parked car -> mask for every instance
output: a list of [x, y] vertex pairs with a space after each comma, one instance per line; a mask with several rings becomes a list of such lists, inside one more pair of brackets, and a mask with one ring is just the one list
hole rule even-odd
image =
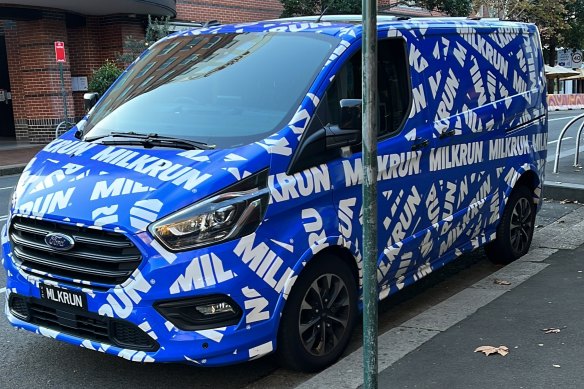
[[[320, 370], [341, 357], [359, 314], [362, 278], [361, 35], [360, 15], [286, 19], [202, 28], [175, 34], [156, 43], [128, 68], [75, 128], [47, 145], [27, 166], [13, 195], [8, 222], [1, 235], [3, 264], [7, 272], [7, 315], [12, 325], [55, 339], [140, 362], [188, 362], [209, 366], [248, 361], [275, 351], [285, 367], [307, 371]], [[378, 263], [379, 299], [384, 299], [469, 251], [484, 246], [488, 257], [506, 264], [528, 252], [541, 197], [547, 140], [547, 112], [542, 54], [537, 29], [533, 24], [460, 18], [416, 19], [378, 17], [378, 75], [379, 110], [378, 177]]]

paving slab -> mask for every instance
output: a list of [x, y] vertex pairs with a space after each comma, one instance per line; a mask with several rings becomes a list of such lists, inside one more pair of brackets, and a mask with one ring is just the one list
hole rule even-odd
[[[582, 369], [584, 332], [584, 305], [580, 292], [584, 287], [584, 245], [575, 250], [560, 250], [547, 259], [549, 266], [510, 292], [503, 295], [457, 325], [439, 334], [379, 374], [379, 387], [408, 388], [582, 388], [584, 384]], [[482, 345], [507, 346], [511, 352], [506, 356], [496, 355], [486, 356], [473, 350]], [[546, 334], [543, 328], [560, 328], [560, 333]]]

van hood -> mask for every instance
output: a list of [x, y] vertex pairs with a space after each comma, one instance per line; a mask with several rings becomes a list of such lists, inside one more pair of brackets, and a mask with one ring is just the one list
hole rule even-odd
[[181, 150], [165, 148], [146, 149], [122, 146], [109, 146], [81, 141], [71, 137], [63, 137], [52, 142], [40, 151], [23, 172], [13, 198], [11, 214], [67, 222], [73, 224], [110, 229], [120, 229], [129, 233], [135, 233], [145, 230], [150, 223], [177, 210], [194, 203], [252, 174], [268, 167], [270, 162], [270, 155], [263, 144], [259, 143], [228, 150]]

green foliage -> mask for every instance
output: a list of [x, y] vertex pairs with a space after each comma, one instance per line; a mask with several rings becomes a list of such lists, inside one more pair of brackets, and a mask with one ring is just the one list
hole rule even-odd
[[284, 7], [282, 17], [317, 15], [321, 14], [326, 7], [328, 7], [326, 14], [328, 15], [341, 14], [361, 14], [361, 10], [362, 0], [321, 0], [280, 0]]
[[444, 13], [450, 16], [469, 16], [472, 9], [472, 4], [471, 0], [418, 0], [413, 2], [419, 6], [425, 8], [429, 10], [436, 10]]
[[146, 29], [145, 38], [146, 45], [148, 46], [161, 39], [169, 35], [169, 17], [167, 16], [159, 19], [157, 18], [153, 18], [148, 14], [148, 25]]
[[130, 35], [125, 37], [123, 48], [124, 46], [123, 53], [119, 53], [115, 56], [117, 61], [127, 66], [145, 50], [157, 41], [168, 35], [170, 31], [169, 26], [169, 17], [157, 18], [153, 18], [149, 15], [144, 39], [138, 39]]
[[546, 63], [554, 65], [556, 56], [556, 47], [564, 47], [578, 49], [584, 47], [584, 0], [475, 0], [474, 10], [483, 9], [483, 16], [498, 17], [505, 20], [514, 20], [535, 23], [539, 29], [546, 59]]
[[101, 97], [111, 85], [120, 75], [122, 71], [115, 63], [107, 59], [103, 65], [93, 72], [89, 82], [88, 87], [89, 91], [98, 93]]
[[[341, 14], [362, 14], [362, 0], [280, 0], [284, 7], [282, 17], [316, 15], [321, 14], [327, 6], [326, 15]], [[440, 11], [452, 16], [468, 16], [472, 8], [472, 0], [415, 0], [413, 1], [404, 1], [405, 4], [423, 7], [427, 9]], [[400, 2], [395, 2], [396, 5]]]

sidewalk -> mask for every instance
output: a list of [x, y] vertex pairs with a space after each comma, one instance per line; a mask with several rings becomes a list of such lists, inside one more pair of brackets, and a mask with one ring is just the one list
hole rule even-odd
[[12, 143], [5, 143], [3, 141], [0, 145], [0, 176], [15, 174], [20, 174], [26, 165], [38, 152], [45, 145], [20, 144]]
[[[441, 333], [379, 374], [379, 387], [404, 388], [555, 388], [582, 388], [584, 384], [582, 373], [584, 325], [584, 305], [581, 293], [584, 289], [584, 245], [575, 250], [560, 250], [546, 260], [543, 270], [514, 289], [498, 298], [449, 330]], [[508, 346], [509, 352], [508, 356], [482, 354], [473, 352], [477, 347], [485, 345]], [[560, 328], [560, 333], [544, 333], [546, 328]]]
[[[529, 254], [384, 334], [379, 337], [379, 388], [385, 388], [579, 388], [584, 387], [581, 364], [584, 359], [584, 303], [581, 298], [584, 287], [584, 206], [578, 206], [575, 210], [543, 228], [537, 230]], [[362, 349], [358, 349], [333, 366], [308, 380], [300, 388], [356, 388], [363, 384]], [[495, 355], [488, 356], [473, 352], [478, 346], [508, 346], [510, 352], [507, 356]], [[558, 328], [561, 332], [546, 334], [544, 328]], [[494, 279], [508, 281], [510, 285], [495, 284]]]

